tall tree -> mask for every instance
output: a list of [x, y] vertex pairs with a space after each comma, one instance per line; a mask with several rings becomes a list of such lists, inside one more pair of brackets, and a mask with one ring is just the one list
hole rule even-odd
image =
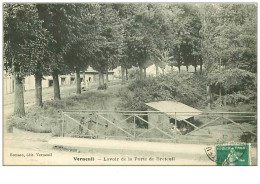
[[60, 93], [59, 74], [64, 74], [69, 72], [68, 68], [65, 63], [63, 56], [66, 48], [69, 44], [70, 33], [69, 31], [70, 26], [69, 24], [70, 20], [70, 16], [66, 13], [69, 13], [71, 9], [75, 8], [73, 4], [37, 4], [36, 6], [39, 12], [39, 16], [42, 21], [43, 19], [43, 27], [48, 30], [48, 31], [53, 38], [54, 42], [50, 45], [49, 49], [52, 54], [53, 58], [48, 58], [51, 62], [49, 68], [53, 78], [54, 100], [60, 100], [61, 98]]
[[89, 65], [92, 58], [94, 58], [93, 54], [97, 48], [95, 43], [97, 40], [97, 36], [95, 24], [98, 24], [95, 21], [96, 4], [76, 4], [70, 8], [70, 12], [68, 12], [70, 17], [68, 25], [70, 25], [69, 29], [70, 35], [70, 39], [68, 39], [68, 45], [65, 50], [64, 57], [65, 61], [69, 68], [71, 72], [76, 73], [76, 82], [77, 86], [76, 89], [77, 94], [81, 94], [81, 85], [80, 70], [84, 73], [86, 69]]
[[95, 30], [96, 34], [95, 49], [93, 52], [93, 58], [91, 61], [91, 66], [99, 72], [99, 87], [102, 87], [104, 84], [104, 75], [108, 70], [116, 67], [122, 52], [123, 37], [122, 32], [123, 34], [123, 26], [120, 22], [118, 15], [118, 11], [110, 4], [99, 4], [95, 6], [97, 7], [94, 18], [96, 19]]
[[[21, 116], [25, 115], [24, 103], [23, 90], [23, 83], [24, 77], [30, 75], [35, 74], [37, 66], [42, 60], [44, 54], [43, 50], [44, 50], [47, 43], [46, 35], [46, 31], [42, 27], [42, 23], [39, 18], [37, 10], [34, 4], [5, 4], [4, 7], [4, 59], [5, 69], [9, 72], [13, 74], [15, 80], [14, 105], [14, 114]], [[39, 100], [38, 105], [41, 105]]]

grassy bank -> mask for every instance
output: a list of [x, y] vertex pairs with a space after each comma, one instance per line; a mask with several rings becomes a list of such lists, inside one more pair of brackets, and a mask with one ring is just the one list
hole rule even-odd
[[83, 93], [83, 94], [66, 97], [59, 101], [54, 101], [52, 100], [44, 102], [43, 108], [34, 105], [27, 107], [26, 112], [27, 112], [25, 117], [21, 118], [14, 116], [12, 116], [10, 120], [13, 125], [18, 128], [29, 131], [41, 133], [49, 133], [51, 132], [55, 134], [56, 130], [55, 129], [61, 111], [70, 110], [98, 110], [96, 109], [103, 110], [117, 110], [117, 105], [120, 100], [118, 96], [118, 90], [125, 86], [117, 85], [116, 86], [110, 87], [106, 90], [95, 90]]

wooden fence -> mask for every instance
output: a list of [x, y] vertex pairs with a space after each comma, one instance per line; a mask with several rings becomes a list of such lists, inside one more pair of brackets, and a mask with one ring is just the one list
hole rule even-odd
[[[116, 139], [131, 140], [135, 141], [139, 140], [152, 141], [188, 143], [193, 143], [197, 144], [204, 143], [248, 142], [256, 142], [257, 120], [255, 112], [204, 112], [200, 115], [192, 116], [192, 112], [169, 112], [147, 111], [109, 111], [101, 110], [97, 111], [91, 110], [73, 110], [69, 111], [64, 111], [59, 122], [61, 122], [61, 136], [66, 136], [87, 138], [96, 139]], [[181, 116], [185, 117], [189, 116], [192, 118], [186, 119], [180, 118]]]

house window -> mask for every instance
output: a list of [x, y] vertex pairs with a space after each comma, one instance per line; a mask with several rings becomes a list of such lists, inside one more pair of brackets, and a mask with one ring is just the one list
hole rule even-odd
[[50, 87], [53, 86], [53, 80], [49, 80], [48, 83], [49, 88]]
[[74, 84], [75, 80], [75, 78], [73, 77], [71, 77], [71, 84]]
[[66, 81], [64, 76], [63, 78], [62, 76], [61, 81], [61, 85], [67, 84], [66, 83], [65, 81]]

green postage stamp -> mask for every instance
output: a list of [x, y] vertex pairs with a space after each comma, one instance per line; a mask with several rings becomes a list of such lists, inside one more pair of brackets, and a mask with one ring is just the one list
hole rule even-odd
[[246, 166], [250, 165], [250, 144], [238, 144], [236, 145], [217, 145], [216, 148], [216, 159], [217, 165], [228, 166]]

